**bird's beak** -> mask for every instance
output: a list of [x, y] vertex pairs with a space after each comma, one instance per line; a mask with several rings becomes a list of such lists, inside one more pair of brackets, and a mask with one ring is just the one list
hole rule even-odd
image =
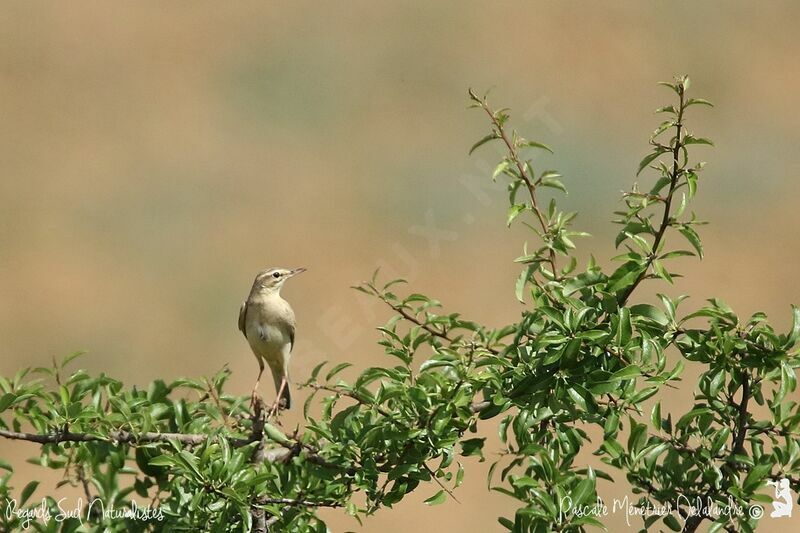
[[296, 275], [306, 271], [308, 269], [301, 267], [300, 268], [296, 268], [290, 271], [289, 273], [289, 277], [292, 277]]

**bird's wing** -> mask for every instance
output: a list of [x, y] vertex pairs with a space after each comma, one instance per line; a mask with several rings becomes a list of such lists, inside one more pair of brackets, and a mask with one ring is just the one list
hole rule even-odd
[[285, 310], [282, 317], [282, 321], [285, 325], [289, 335], [290, 341], [290, 354], [293, 347], [295, 340], [296, 321], [294, 312], [291, 307], [287, 303]]
[[289, 323], [288, 332], [289, 330], [290, 344], [290, 353], [293, 348], [293, 347], [295, 340], [295, 321], [293, 320]]
[[238, 320], [238, 327], [241, 332], [246, 336], [246, 326], [247, 304], [246, 299], [242, 304], [240, 308]]

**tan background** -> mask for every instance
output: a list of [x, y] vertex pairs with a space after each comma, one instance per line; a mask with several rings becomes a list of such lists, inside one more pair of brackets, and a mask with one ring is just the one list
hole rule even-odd
[[[691, 113], [689, 129], [716, 140], [717, 149], [699, 149], [710, 162], [695, 209], [713, 225], [702, 228], [708, 259], [682, 264], [689, 278], [667, 292], [692, 294], [694, 303], [720, 295], [742, 314], [766, 310], [781, 330], [789, 324], [789, 302], [800, 302], [796, 200], [800, 162], [800, 75], [796, 26], [800, 10], [791, 2], [694, 2], [589, 4], [584, 2], [312, 3], [81, 3], [11, 2], [0, 19], [0, 253], [0, 373], [7, 375], [23, 365], [39, 366], [79, 348], [89, 352], [81, 364], [141, 384], [156, 377], [211, 374], [227, 362], [234, 371], [231, 390], [246, 394], [257, 366], [235, 324], [238, 307], [258, 269], [269, 266], [307, 266], [310, 272], [290, 282], [284, 293], [297, 310], [299, 325], [293, 376], [300, 381], [322, 359], [350, 360], [360, 367], [387, 362], [374, 341], [385, 311], [348, 288], [382, 266], [469, 316], [495, 326], [515, 319], [521, 310], [512, 293], [518, 267], [511, 262], [531, 235], [504, 227], [505, 194], [481, 189], [497, 154], [488, 149], [469, 159], [466, 149], [487, 130], [484, 118], [466, 108], [466, 87], [492, 88], [494, 102], [514, 108], [519, 129], [557, 149], [540, 164], [561, 169], [572, 192], [563, 204], [582, 212], [577, 225], [596, 236], [581, 243], [582, 255], [612, 256], [612, 211], [620, 207], [619, 191], [628, 187], [658, 119], [651, 112], [671, 95], [654, 83], [685, 71], [693, 76], [693, 93], [718, 105]], [[513, 514], [514, 502], [499, 494], [485, 494], [485, 467], [470, 469], [458, 503], [428, 508], [417, 503], [436, 491], [433, 486], [359, 527], [354, 521], [331, 514], [331, 529], [472, 531], [500, 530], [494, 517]], [[0, 442], [0, 457], [33, 454], [32, 445]], [[20, 466], [17, 484], [43, 472]]]

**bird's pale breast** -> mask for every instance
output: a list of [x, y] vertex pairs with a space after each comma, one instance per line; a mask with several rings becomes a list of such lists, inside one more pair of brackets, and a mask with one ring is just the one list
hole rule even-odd
[[291, 348], [291, 334], [287, 325], [289, 321], [293, 321], [294, 316], [290, 306], [286, 301], [279, 297], [266, 300], [258, 299], [248, 303], [246, 327], [246, 337], [254, 352], [268, 360], [273, 360], [288, 354]]

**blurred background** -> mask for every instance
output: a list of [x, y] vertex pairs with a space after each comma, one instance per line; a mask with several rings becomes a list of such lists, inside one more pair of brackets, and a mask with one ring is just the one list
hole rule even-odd
[[[700, 228], [708, 258], [680, 263], [686, 278], [662, 291], [691, 294], [695, 307], [708, 297], [720, 296], [742, 315], [765, 310], [779, 329], [789, 327], [790, 302], [800, 303], [797, 193], [800, 170], [800, 77], [797, 3], [704, 2], [699, 3], [465, 2], [454, 3], [288, 2], [187, 3], [8, 3], [0, 20], [0, 301], [0, 375], [13, 374], [20, 366], [40, 366], [78, 349], [89, 352], [79, 364], [141, 385], [155, 378], [210, 375], [227, 363], [233, 371], [230, 392], [248, 394], [258, 366], [235, 322], [256, 271], [269, 266], [307, 267], [309, 272], [289, 282], [284, 291], [299, 316], [292, 376], [301, 382], [321, 360], [350, 360], [359, 368], [386, 362], [374, 328], [388, 318], [384, 308], [349, 288], [381, 266], [385, 276], [405, 276], [415, 290], [441, 299], [449, 309], [494, 326], [516, 320], [521, 309], [513, 294], [518, 268], [512, 261], [532, 234], [505, 226], [506, 195], [488, 179], [499, 152], [487, 147], [468, 158], [469, 146], [488, 131], [484, 115], [467, 108], [466, 88], [489, 89], [495, 106], [511, 106], [515, 126], [529, 137], [551, 145], [556, 153], [536, 160], [541, 168], [558, 168], [571, 192], [561, 205], [581, 212], [576, 226], [595, 235], [580, 242], [581, 257], [611, 258], [616, 227], [609, 223], [660, 119], [651, 112], [673, 96], [655, 83], [686, 72], [693, 77], [692, 94], [715, 102], [716, 108], [692, 108], [688, 130], [715, 140], [717, 147], [693, 151], [709, 162], [694, 209], [711, 225]], [[516, 502], [485, 490], [486, 464], [472, 463], [458, 503], [429, 508], [418, 503], [436, 491], [433, 486], [366, 521], [363, 527], [337, 513], [329, 514], [331, 530], [406, 532], [435, 523], [441, 531], [498, 531], [497, 514], [512, 515]], [[0, 441], [0, 456], [15, 458], [19, 487], [32, 477], [46, 480], [37, 493], [50, 491], [58, 477], [21, 463], [36, 451], [31, 444]], [[269, 399], [274, 394], [268, 379], [260, 389]], [[677, 408], [691, 399], [675, 398]]]

